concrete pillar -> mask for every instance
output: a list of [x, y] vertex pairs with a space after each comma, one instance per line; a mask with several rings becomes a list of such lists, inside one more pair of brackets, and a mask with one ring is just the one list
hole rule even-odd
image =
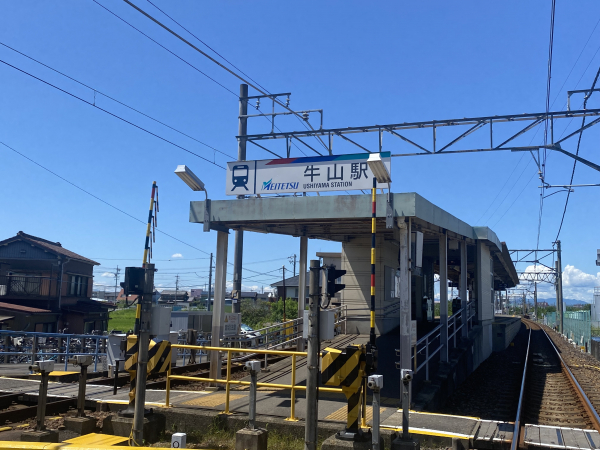
[[459, 244], [460, 246], [460, 281], [459, 285], [462, 311], [461, 318], [461, 322], [463, 325], [462, 330], [462, 337], [466, 338], [468, 335], [468, 331], [467, 320], [468, 316], [467, 305], [467, 253], [466, 244], [465, 240], [461, 240]]
[[481, 361], [485, 360], [492, 352], [492, 336], [493, 308], [493, 272], [492, 257], [489, 249], [485, 243], [481, 241], [477, 241], [476, 248], [477, 268], [476, 272], [477, 300], [477, 316], [479, 324], [482, 326], [482, 332]]
[[[306, 288], [307, 284], [306, 280], [307, 264], [307, 252], [308, 238], [305, 236], [301, 236], [300, 239], [299, 266], [299, 276], [298, 299], [298, 317], [303, 319], [304, 315], [306, 295]], [[297, 342], [297, 351], [305, 351], [305, 344], [303, 339], [299, 339]], [[299, 328], [299, 334], [301, 337], [304, 326], [308, 327], [308, 324], [302, 323]]]
[[[226, 282], [228, 241], [228, 232], [217, 231], [217, 246], [215, 272], [214, 305], [212, 319], [212, 331], [211, 346], [216, 347], [220, 347], [223, 336], [223, 331], [225, 308]], [[221, 358], [218, 351], [212, 351], [210, 359], [210, 378], [221, 378]]]
[[411, 301], [409, 259], [410, 244], [409, 239], [410, 236], [408, 224], [404, 222], [399, 222], [400, 268], [400, 349], [401, 353], [400, 357], [401, 369], [411, 369], [411, 338], [410, 334], [411, 330], [411, 313], [410, 315]]
[[441, 343], [442, 347], [440, 351], [440, 358], [442, 362], [448, 362], [448, 281], [447, 258], [447, 237], [445, 233], [439, 236], [439, 259], [440, 293], [440, 305]]

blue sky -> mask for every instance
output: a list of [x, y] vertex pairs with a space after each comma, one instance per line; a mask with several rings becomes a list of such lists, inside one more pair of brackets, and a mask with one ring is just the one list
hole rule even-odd
[[[542, 111], [545, 107], [550, 2], [342, 2], [208, 2], [152, 0], [155, 4], [273, 93], [292, 91], [291, 106], [296, 109], [325, 109], [325, 127], [337, 127]], [[214, 252], [216, 237], [188, 222], [188, 201], [197, 198], [172, 172], [178, 164], [187, 164], [206, 182], [212, 199], [225, 198], [224, 170], [0, 63], [0, 141], [135, 217], [146, 219], [151, 182], [156, 179], [160, 190], [159, 228], [206, 252]], [[125, 24], [91, 0], [25, 1], [0, 3], [0, 41], [227, 154], [236, 156], [238, 102], [235, 96]], [[10, 237], [20, 230], [64, 243], [65, 247], [101, 262], [96, 283], [112, 283], [101, 275], [118, 267], [141, 264], [145, 227], [52, 175], [1, 145], [0, 238]], [[394, 192], [414, 191], [472, 225], [489, 225], [510, 248], [532, 248], [536, 246], [540, 186], [531, 157], [523, 153], [496, 153], [392, 159]], [[600, 4], [592, 1], [557, 2], [551, 107], [552, 111], [565, 108], [567, 90], [589, 87], [600, 64]], [[572, 285], [565, 287], [565, 297], [591, 299], [590, 288], [600, 282], [595, 264], [597, 209], [597, 188], [581, 188], [572, 194], [561, 236], [564, 266], [572, 265]], [[223, 166], [229, 158], [129, 110], [65, 78], [0, 45], [0, 58]], [[182, 285], [205, 284], [209, 266], [205, 254], [159, 233], [153, 254], [159, 269], [158, 283], [173, 287], [175, 273], [180, 273]], [[156, 26], [121, 0], [96, 0], [235, 93], [239, 92], [239, 81]], [[286, 263], [289, 255], [299, 252], [297, 238], [247, 234], [244, 263], [254, 270], [269, 272]], [[556, 236], [566, 193], [559, 193], [545, 200], [539, 246], [549, 247]], [[548, 157], [547, 182], [568, 184], [573, 162], [561, 154]], [[599, 131], [594, 128], [584, 133], [580, 155], [599, 162], [595, 149]], [[578, 164], [574, 183], [598, 183], [598, 173]], [[145, 0], [135, 3], [185, 36], [191, 38]], [[340, 250], [338, 243], [310, 242], [309, 253]], [[393, 153], [407, 149], [401, 141], [386, 137], [385, 148]], [[247, 287], [267, 285], [276, 279], [265, 276], [243, 282]], [[562, 121], [556, 128], [558, 135], [574, 130], [578, 121]], [[523, 145], [542, 143], [542, 129], [523, 138]], [[249, 146], [249, 159], [268, 159], [266, 152]], [[292, 118], [280, 122], [281, 129], [296, 130], [300, 124]], [[268, 131], [267, 123], [251, 122], [250, 133]], [[352, 147], [336, 141], [336, 152], [356, 152]], [[375, 146], [375, 135], [359, 142]], [[599, 94], [587, 107], [599, 107]], [[269, 146], [283, 152], [282, 141]], [[475, 145], [485, 134], [464, 143]], [[450, 134], [440, 133], [437, 138], [451, 140]], [[574, 139], [563, 147], [575, 150]], [[416, 135], [425, 144], [430, 138]]]

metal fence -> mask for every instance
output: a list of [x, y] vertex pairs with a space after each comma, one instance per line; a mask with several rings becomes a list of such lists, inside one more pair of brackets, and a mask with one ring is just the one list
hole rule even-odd
[[68, 369], [68, 358], [76, 355], [94, 355], [94, 371], [98, 371], [98, 363], [101, 362], [101, 357], [106, 355], [107, 336], [95, 335], [83, 335], [35, 332], [24, 332], [0, 330], [0, 363], [16, 363], [31, 364], [41, 360], [53, 360], [59, 363], [64, 363], [64, 371]]
[[[590, 311], [569, 311], [564, 312], [563, 323], [563, 333], [567, 338], [572, 340], [578, 347], [582, 347], [586, 349], [586, 351], [590, 351], [591, 339], [592, 335], [591, 330], [591, 315]], [[556, 326], [556, 312], [548, 312], [543, 318], [543, 323], [553, 328]]]

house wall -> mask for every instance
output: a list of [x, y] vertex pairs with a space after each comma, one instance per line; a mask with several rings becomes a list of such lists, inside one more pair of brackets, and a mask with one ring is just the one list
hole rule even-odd
[[[16, 312], [13, 310], [2, 310], [0, 314], [5, 315], [14, 316], [14, 319], [10, 319], [4, 322], [2, 328], [14, 331], [25, 331], [32, 332], [36, 331], [45, 332], [43, 331], [53, 332], [57, 332], [57, 314], [35, 314], [20, 312]], [[44, 328], [44, 323], [47, 326]]]

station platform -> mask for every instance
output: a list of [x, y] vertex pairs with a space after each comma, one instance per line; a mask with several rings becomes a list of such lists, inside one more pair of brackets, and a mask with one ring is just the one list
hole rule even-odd
[[[460, 440], [465, 448], [490, 449], [509, 448], [513, 437], [513, 423], [468, 417], [424, 412], [409, 411], [410, 433], [421, 440], [451, 446], [453, 440]], [[600, 449], [600, 435], [597, 431], [526, 425], [524, 442], [528, 447], [567, 449]], [[226, 391], [193, 391], [171, 390], [171, 411], [204, 411], [215, 416], [223, 412], [226, 399]], [[257, 411], [259, 415], [277, 418], [282, 422], [289, 417], [291, 404], [289, 391], [278, 389], [260, 389], [257, 393]], [[333, 425], [338, 424], [341, 430], [346, 420], [347, 403], [344, 396], [329, 393], [319, 397], [318, 418], [320, 423]], [[124, 408], [128, 401], [128, 388], [119, 389], [116, 396], [112, 396], [112, 387], [88, 385], [86, 399], [107, 404], [118, 409]], [[395, 407], [397, 399], [382, 398], [381, 425], [383, 430], [402, 431], [402, 410]], [[38, 395], [39, 381], [5, 378], [0, 378], [0, 393], [21, 393], [25, 396], [34, 397]], [[245, 417], [248, 413], [248, 391], [243, 389], [232, 389], [230, 396], [230, 414]], [[49, 382], [49, 395], [68, 398], [77, 398], [77, 383]], [[165, 407], [165, 390], [147, 390], [146, 395], [148, 407]], [[301, 421], [306, 417], [305, 395], [298, 391], [295, 404], [295, 418]], [[367, 406], [367, 425], [372, 423], [372, 407]], [[265, 373], [263, 379], [273, 374]], [[280, 379], [284, 384], [286, 379]], [[369, 406], [372, 400], [368, 398]]]

